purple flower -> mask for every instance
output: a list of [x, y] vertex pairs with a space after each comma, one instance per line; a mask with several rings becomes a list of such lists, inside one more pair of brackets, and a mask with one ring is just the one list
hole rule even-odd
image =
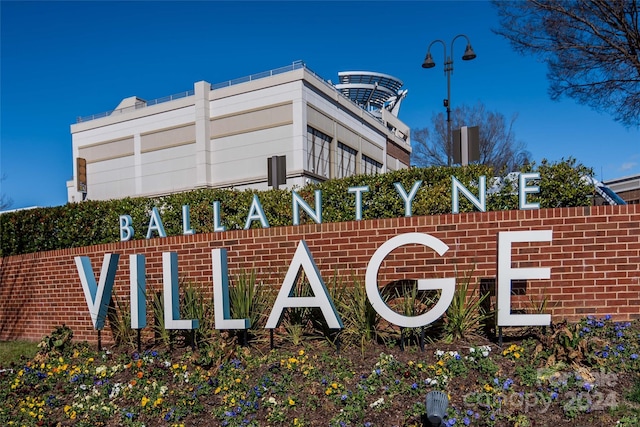
[[463, 423], [467, 426], [471, 425], [470, 424], [470, 419], [468, 417], [464, 417], [463, 419]]
[[583, 384], [583, 388], [587, 391], [591, 391], [593, 388], [593, 387], [590, 383], [586, 382]]
[[638, 354], [634, 353], [630, 355], [630, 357], [632, 360], [636, 360], [638, 358]]

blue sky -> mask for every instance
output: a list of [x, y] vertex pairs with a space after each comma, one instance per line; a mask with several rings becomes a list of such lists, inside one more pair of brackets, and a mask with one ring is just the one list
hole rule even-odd
[[193, 89], [193, 82], [205, 80], [212, 84], [284, 66], [301, 59], [321, 77], [337, 81], [338, 71], [367, 70], [390, 74], [402, 80], [409, 91], [398, 116], [412, 128], [428, 126], [434, 113], [443, 111], [442, 100], [447, 97], [441, 45], [431, 48], [437, 68], [427, 70], [420, 68], [430, 41], [442, 38], [448, 45], [455, 35], [463, 33], [469, 37], [478, 58], [469, 62], [460, 60], [466, 44], [459, 38], [454, 45], [454, 71], [451, 83], [452, 107], [480, 102], [509, 118], [516, 113], [515, 136], [524, 142], [535, 160], [557, 160], [571, 156], [594, 169], [597, 178], [606, 180], [640, 173], [640, 129], [627, 129], [611, 119], [567, 98], [555, 103], [547, 96], [546, 66], [533, 58], [516, 55], [505, 40], [490, 31], [498, 25], [494, 8], [486, 1], [342, 2], [10, 2], [0, 2], [0, 84], [0, 168], [6, 179], [0, 182], [0, 192], [13, 199], [13, 208], [66, 204], [66, 183], [72, 176], [70, 125], [79, 117], [113, 110], [123, 97], [136, 96], [149, 100]]

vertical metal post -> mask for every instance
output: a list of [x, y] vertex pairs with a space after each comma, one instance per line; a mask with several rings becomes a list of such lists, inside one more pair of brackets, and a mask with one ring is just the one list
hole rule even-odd
[[453, 62], [450, 56], [448, 56], [444, 65], [445, 73], [447, 77], [447, 103], [446, 107], [447, 117], [447, 137], [448, 151], [447, 149], [448, 166], [452, 166], [453, 145], [452, 136], [451, 113], [451, 76], [453, 69]]

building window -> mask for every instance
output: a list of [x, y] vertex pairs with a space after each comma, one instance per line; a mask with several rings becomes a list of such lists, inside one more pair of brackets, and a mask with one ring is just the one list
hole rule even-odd
[[348, 146], [345, 145], [340, 142], [338, 143], [336, 154], [336, 178], [342, 178], [355, 175], [356, 173], [356, 163], [357, 151]]
[[324, 177], [329, 178], [329, 157], [331, 137], [309, 126], [307, 128], [307, 170], [313, 173]]
[[367, 156], [363, 155], [362, 157], [363, 173], [366, 174], [378, 174], [382, 172], [383, 164]]

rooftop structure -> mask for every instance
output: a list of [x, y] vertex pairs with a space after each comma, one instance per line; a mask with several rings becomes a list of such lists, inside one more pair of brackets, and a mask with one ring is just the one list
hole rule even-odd
[[605, 181], [604, 184], [617, 193], [621, 198], [625, 200], [627, 204], [640, 204], [640, 175], [633, 175], [631, 176], [622, 177]]
[[[335, 87], [310, 70], [303, 62], [298, 61], [288, 66], [213, 85], [203, 81], [195, 83], [192, 90], [150, 101], [134, 96], [123, 99], [113, 111], [79, 118], [71, 127], [75, 177], [67, 183], [69, 202], [167, 194], [199, 188], [252, 188], [262, 190], [274, 185], [289, 187], [362, 173], [379, 173], [408, 167], [411, 150], [408, 126], [397, 118], [399, 104], [406, 94], [400, 80], [380, 73], [358, 72], [340, 73], [341, 83]], [[281, 182], [269, 181], [270, 166], [277, 167]], [[272, 163], [271, 158], [277, 158], [280, 163]]]

